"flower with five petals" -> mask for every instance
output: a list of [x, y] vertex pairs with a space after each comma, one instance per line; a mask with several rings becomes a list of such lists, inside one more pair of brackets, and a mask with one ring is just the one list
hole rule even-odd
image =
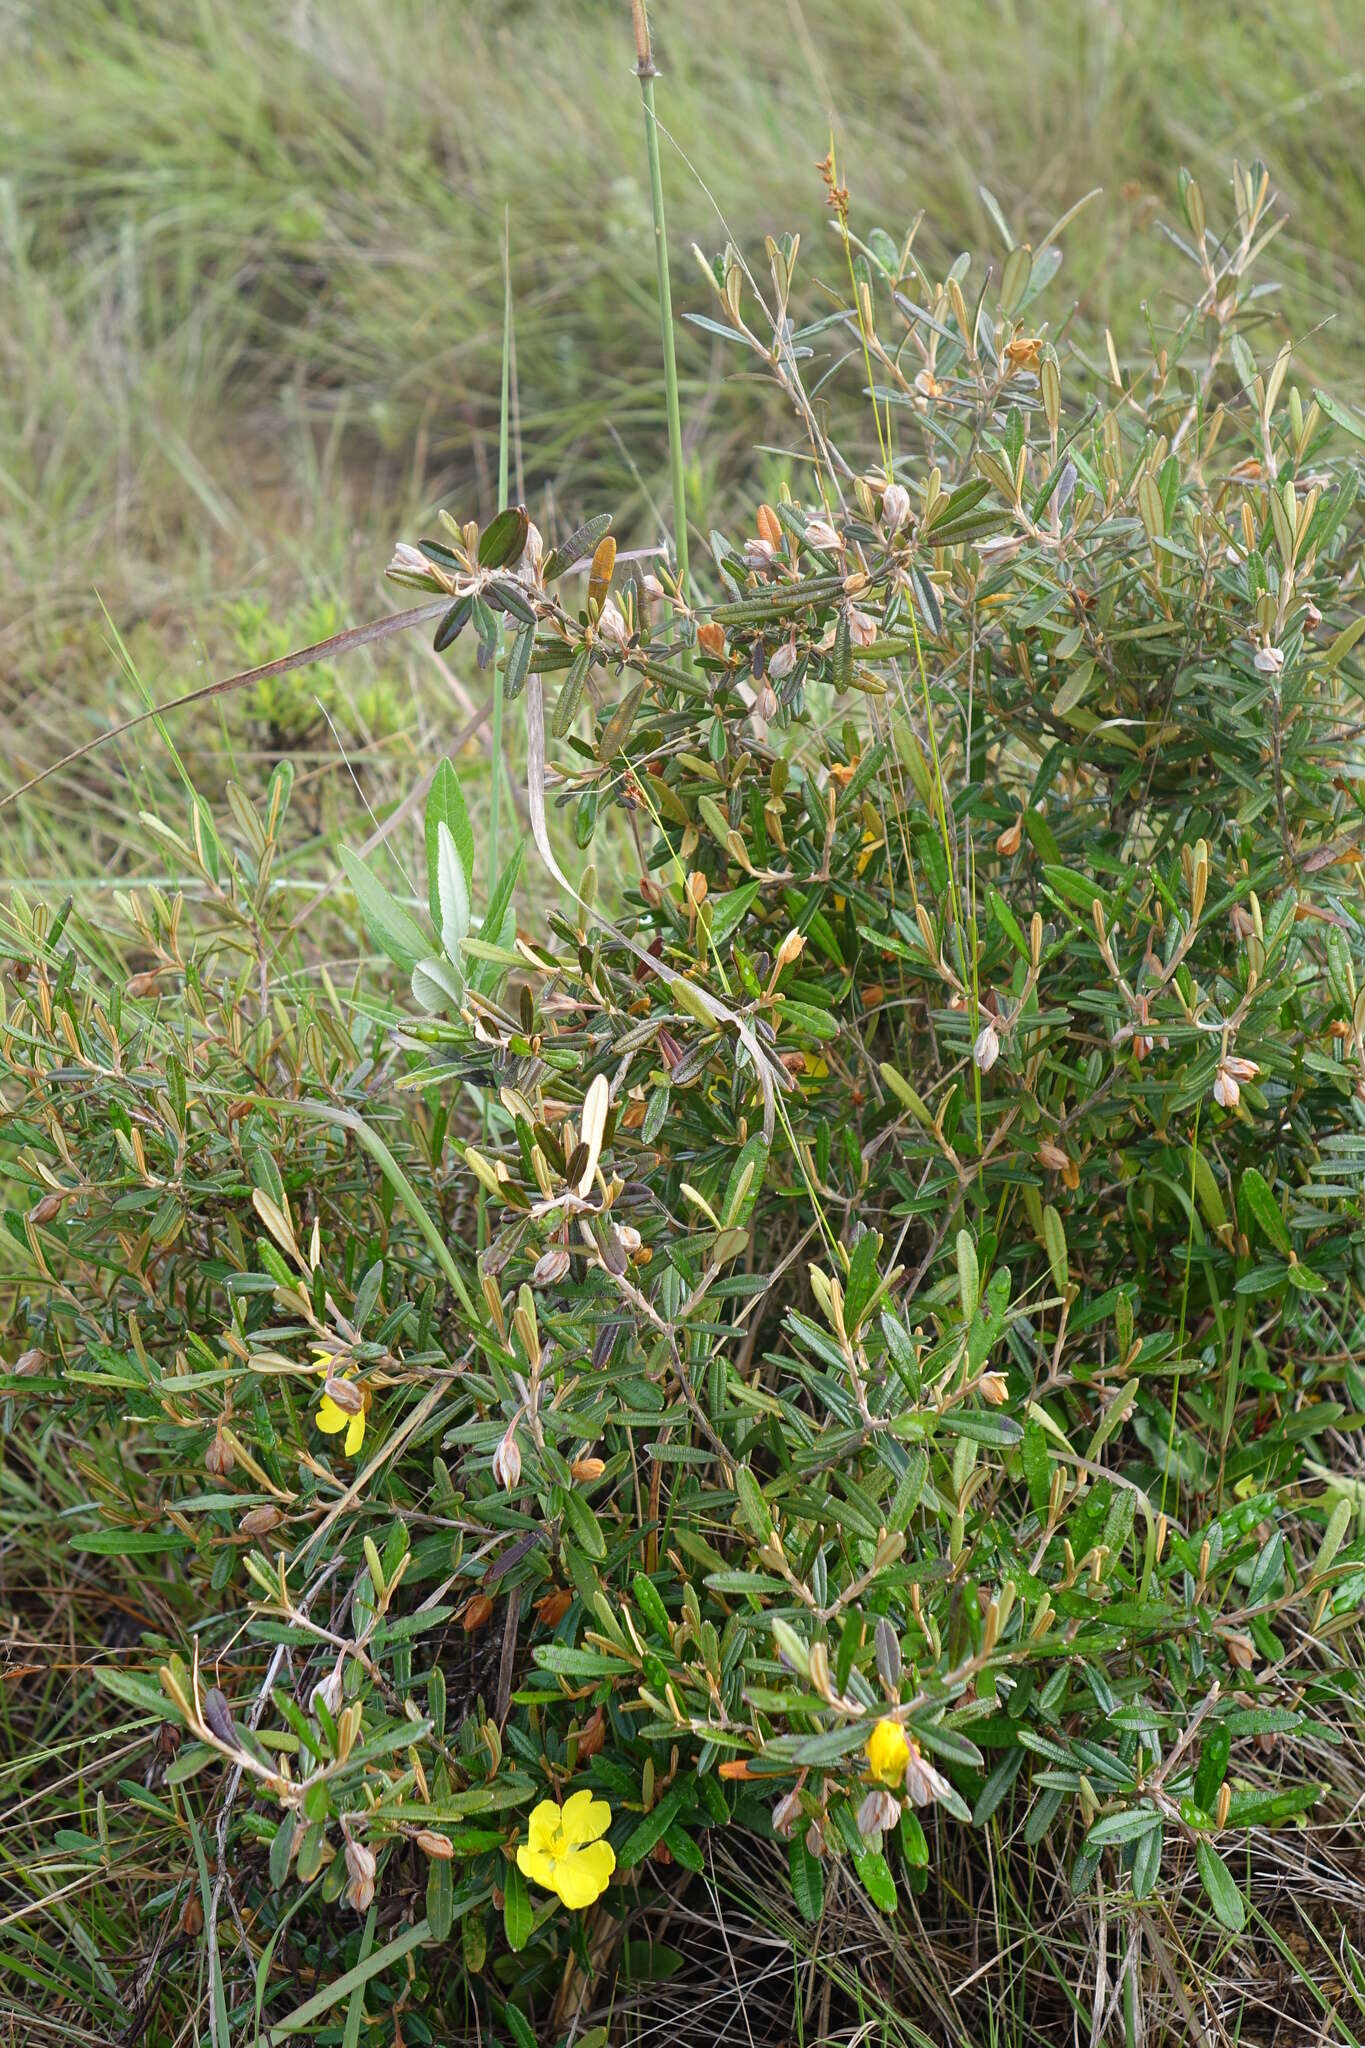
[[594, 1903], [605, 1889], [615, 1868], [615, 1855], [609, 1843], [602, 1839], [612, 1819], [610, 1806], [586, 1788], [572, 1795], [562, 1806], [551, 1800], [540, 1801], [529, 1816], [527, 1840], [517, 1848], [517, 1863], [522, 1874], [536, 1884], [556, 1893], [564, 1905], [579, 1912]]

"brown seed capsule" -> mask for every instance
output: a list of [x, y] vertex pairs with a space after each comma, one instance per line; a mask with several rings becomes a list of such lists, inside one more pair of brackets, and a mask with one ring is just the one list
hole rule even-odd
[[580, 1762], [591, 1758], [601, 1751], [605, 1743], [606, 1725], [603, 1708], [599, 1705], [585, 1723], [577, 1738], [577, 1753]]
[[362, 1413], [364, 1408], [364, 1393], [353, 1380], [337, 1377], [329, 1374], [324, 1381], [324, 1393], [345, 1415], [352, 1416]]
[[454, 1851], [453, 1844], [447, 1836], [436, 1831], [424, 1828], [418, 1831], [414, 1838], [417, 1845], [431, 1859], [437, 1861], [449, 1861], [453, 1859]]
[[16, 1375], [28, 1376], [38, 1373], [44, 1365], [44, 1354], [39, 1348], [31, 1347], [22, 1352], [15, 1361], [12, 1370]]
[[480, 1593], [472, 1596], [466, 1604], [461, 1617], [462, 1626], [465, 1632], [470, 1633], [482, 1628], [488, 1621], [493, 1611], [493, 1602], [486, 1594]]
[[578, 1483], [590, 1483], [600, 1477], [605, 1469], [605, 1462], [601, 1458], [593, 1456], [584, 1456], [574, 1460], [570, 1466], [571, 1476]]
[[756, 525], [759, 536], [775, 552], [782, 546], [782, 528], [776, 512], [769, 504], [763, 503], [757, 508]]
[[535, 1612], [543, 1624], [548, 1627], [556, 1626], [572, 1604], [573, 1594], [564, 1588], [553, 1588], [533, 1603]]
[[60, 1213], [66, 1198], [62, 1192], [52, 1191], [40, 1199], [28, 1212], [28, 1220], [37, 1226], [51, 1221]]
[[1023, 826], [1022, 817], [1018, 817], [1001, 832], [996, 841], [996, 850], [1004, 857], [1011, 857], [1018, 851], [1022, 841]]
[[251, 1509], [242, 1516], [238, 1524], [239, 1532], [248, 1538], [253, 1539], [266, 1535], [279, 1526], [283, 1519], [280, 1509], [272, 1504], [264, 1504]]
[[708, 622], [698, 627], [697, 636], [699, 645], [707, 655], [718, 659], [723, 657], [725, 650], [725, 635], [723, 626], [712, 622]]

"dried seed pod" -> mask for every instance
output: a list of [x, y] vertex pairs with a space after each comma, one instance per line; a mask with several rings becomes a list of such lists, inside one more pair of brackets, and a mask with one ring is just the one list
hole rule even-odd
[[417, 1846], [431, 1859], [437, 1861], [451, 1861], [454, 1856], [454, 1845], [447, 1836], [434, 1830], [424, 1828], [417, 1831], [414, 1837]]
[[249, 1510], [242, 1516], [238, 1524], [239, 1533], [251, 1540], [268, 1534], [279, 1526], [283, 1519], [282, 1511], [274, 1504], [263, 1504]]
[[220, 1423], [204, 1454], [204, 1467], [211, 1475], [219, 1477], [226, 1476], [234, 1469], [235, 1459]]

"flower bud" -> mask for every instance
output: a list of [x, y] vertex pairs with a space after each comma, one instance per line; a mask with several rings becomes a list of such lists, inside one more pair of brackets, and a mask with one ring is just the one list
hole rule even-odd
[[1236, 1109], [1240, 1100], [1240, 1087], [1238, 1079], [1227, 1062], [1223, 1062], [1219, 1066], [1215, 1075], [1212, 1090], [1214, 1101], [1220, 1106], [1229, 1110]]
[[508, 1427], [493, 1456], [492, 1469], [495, 1480], [508, 1492], [515, 1490], [521, 1478], [522, 1463], [514, 1420]]
[[338, 1659], [336, 1667], [312, 1688], [309, 1697], [310, 1712], [316, 1717], [319, 1704], [323, 1704], [334, 1721], [341, 1710], [343, 1696], [342, 1660]]
[[869, 1791], [860, 1804], [857, 1815], [857, 1825], [860, 1835], [867, 1837], [879, 1836], [897, 1826], [900, 1815], [900, 1804], [889, 1790], [878, 1788]]
[[531, 1285], [536, 1288], [546, 1288], [557, 1284], [569, 1270], [570, 1255], [567, 1249], [558, 1244], [546, 1249], [537, 1260], [531, 1274]]
[[374, 1898], [376, 1862], [373, 1852], [363, 1844], [347, 1839], [345, 1857], [349, 1879], [345, 1895], [348, 1902], [358, 1914], [367, 1911]]
[[905, 523], [910, 511], [910, 496], [905, 487], [892, 481], [885, 489], [882, 500], [882, 516], [884, 525], [893, 532], [897, 530]]
[[772, 1810], [771, 1821], [774, 1833], [781, 1839], [788, 1840], [792, 1837], [801, 1814], [801, 1798], [799, 1792], [793, 1789], [784, 1794], [775, 1804]]
[[743, 557], [746, 564], [750, 569], [761, 570], [770, 567], [775, 558], [776, 551], [771, 542], [759, 536], [746, 540], [743, 551]]
[[534, 522], [529, 522], [525, 545], [514, 572], [517, 580], [528, 585], [539, 585], [543, 555], [543, 537]]
[[905, 1787], [907, 1795], [915, 1806], [926, 1806], [950, 1792], [951, 1788], [941, 1773], [924, 1758], [917, 1744], [911, 1741], [909, 1758], [905, 1771]]
[[629, 631], [625, 618], [613, 598], [608, 597], [603, 604], [596, 623], [597, 636], [623, 648], [629, 639]]
[[403, 574], [414, 574], [431, 575], [433, 566], [416, 546], [400, 540], [396, 545], [386, 573], [390, 575]]

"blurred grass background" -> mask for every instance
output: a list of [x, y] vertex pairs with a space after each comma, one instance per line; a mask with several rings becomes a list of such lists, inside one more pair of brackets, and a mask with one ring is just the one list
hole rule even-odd
[[[391, 541], [443, 502], [467, 517], [494, 509], [505, 209], [516, 307], [514, 486], [549, 532], [586, 510], [613, 509], [619, 533], [648, 542], [666, 530], [665, 434], [644, 156], [627, 0], [4, 0], [0, 36], [8, 88], [0, 133], [0, 696], [11, 785], [141, 701], [110, 645], [108, 609], [147, 688], [160, 697], [391, 605], [381, 579]], [[1094, 185], [1104, 192], [1067, 232], [1064, 278], [1085, 322], [1114, 322], [1120, 346], [1141, 339], [1134, 276], [1183, 161], [1221, 198], [1232, 156], [1265, 158], [1292, 218], [1269, 269], [1287, 280], [1281, 315], [1318, 373], [1356, 373], [1365, 198], [1365, 8], [1356, 0], [1050, 0], [655, 0], [659, 109], [679, 311], [706, 304], [689, 250], [799, 228], [807, 285], [830, 265], [816, 162], [834, 133], [858, 231], [879, 223], [899, 239], [922, 208], [921, 254], [940, 272], [960, 249], [999, 260], [984, 184], [1027, 240]], [[232, 748], [232, 771], [251, 781], [252, 755], [317, 744], [315, 766], [395, 751], [403, 770], [488, 688], [414, 644], [321, 680], [335, 732], [318, 716], [316, 675], [244, 707], [193, 714], [187, 756]], [[737, 356], [687, 328], [680, 337], [691, 503], [704, 531], [746, 485], [773, 485], [792, 428]], [[86, 770], [25, 807], [13, 852], [31, 873], [61, 879], [75, 807], [90, 830], [80, 861], [99, 869], [116, 855], [127, 790]], [[120, 749], [119, 774], [147, 774], [146, 734]]]

